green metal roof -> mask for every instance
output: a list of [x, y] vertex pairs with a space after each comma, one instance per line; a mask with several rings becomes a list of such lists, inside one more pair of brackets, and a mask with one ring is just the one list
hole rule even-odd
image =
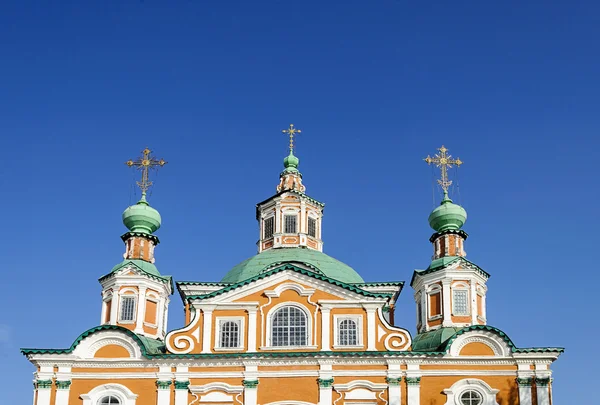
[[458, 327], [443, 327], [438, 329], [419, 334], [414, 337], [412, 344], [412, 350], [416, 352], [421, 352], [436, 351], [448, 340], [458, 332], [462, 328]]
[[236, 283], [232, 283], [221, 289], [206, 294], [196, 295], [192, 295], [185, 297], [189, 300], [198, 299], [206, 299], [214, 297], [244, 286], [253, 282], [270, 276], [273, 274], [283, 271], [290, 270], [333, 284], [364, 296], [379, 298], [390, 298], [394, 295], [387, 293], [377, 293], [364, 290], [350, 283], [345, 283], [338, 280], [330, 278], [322, 274], [295, 266], [289, 263], [284, 263], [264, 272], [259, 273], [253, 277], [246, 279]]
[[294, 247], [296, 248], [275, 248], [266, 250], [238, 264], [225, 275], [221, 282], [234, 283], [239, 282], [254, 277], [279, 265], [285, 263], [295, 262], [307, 266], [317, 273], [323, 274], [329, 278], [337, 280], [346, 283], [364, 283], [362, 277], [353, 269], [349, 266], [319, 251], [306, 248]]
[[471, 261], [463, 257], [459, 256], [447, 256], [437, 259], [433, 260], [428, 267], [424, 270], [414, 270], [412, 278], [410, 284], [412, 286], [414, 282], [417, 275], [420, 276], [426, 275], [448, 267], [457, 261], [462, 261], [465, 265], [473, 267], [479, 274], [486, 278], [490, 278], [490, 274], [477, 265]]

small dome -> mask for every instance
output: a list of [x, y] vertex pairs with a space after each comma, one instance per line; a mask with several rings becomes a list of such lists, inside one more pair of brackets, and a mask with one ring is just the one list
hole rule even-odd
[[286, 171], [297, 171], [297, 168], [299, 164], [299, 158], [296, 157], [290, 149], [290, 154], [286, 157], [284, 159], [284, 166]]
[[444, 198], [439, 206], [433, 210], [428, 219], [431, 228], [437, 232], [441, 232], [449, 230], [458, 230], [465, 224], [467, 217], [467, 213], [461, 206], [453, 203], [451, 199], [449, 199], [447, 194], [445, 194]]
[[353, 269], [349, 266], [319, 251], [310, 249], [295, 247], [287, 248], [274, 248], [266, 250], [240, 263], [230, 270], [221, 281], [223, 282], [234, 283], [251, 278], [284, 263], [299, 263], [312, 269], [316, 272], [336, 280], [347, 283], [363, 283], [364, 281], [360, 275]]
[[132, 232], [138, 232], [151, 234], [160, 228], [161, 224], [161, 217], [158, 211], [150, 206], [147, 202], [144, 194], [141, 200], [135, 205], [128, 207], [123, 213], [122, 217], [124, 225]]

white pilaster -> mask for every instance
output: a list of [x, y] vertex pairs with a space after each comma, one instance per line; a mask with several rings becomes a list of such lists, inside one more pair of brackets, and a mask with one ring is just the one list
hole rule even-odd
[[111, 310], [110, 315], [109, 324], [115, 325], [116, 324], [118, 319], [119, 301], [119, 295], [117, 291], [113, 290], [111, 301]]
[[171, 366], [159, 366], [159, 371], [157, 375], [157, 405], [171, 405], [171, 389], [173, 374], [171, 371]]
[[177, 366], [175, 374], [175, 405], [188, 405], [188, 396], [189, 376], [188, 367], [182, 366]]
[[215, 307], [213, 306], [207, 306], [202, 308], [203, 316], [203, 328], [202, 349], [202, 353], [211, 353], [211, 348], [212, 326], [212, 314]]
[[136, 325], [134, 332], [144, 334], [143, 325], [145, 316], [146, 300], [146, 294], [147, 288], [140, 286], [139, 289], [137, 310]]
[[427, 330], [427, 315], [428, 311], [427, 306], [427, 298], [428, 296], [425, 289], [423, 289], [421, 295], [421, 331]]
[[106, 320], [107, 310], [107, 303], [108, 301], [103, 299], [102, 303], [101, 318], [99, 325], [103, 325], [104, 324]]
[[442, 292], [443, 314], [443, 321], [442, 326], [446, 327], [451, 326], [452, 322], [451, 317], [451, 295], [450, 280], [442, 280]]
[[331, 333], [330, 318], [331, 320], [330, 312], [330, 308], [321, 307], [321, 338], [322, 336], [321, 345], [321, 351], [330, 351], [331, 349], [330, 344], [331, 346], [331, 341], [330, 337]]
[[388, 362], [388, 374], [387, 378], [388, 388], [388, 399], [389, 405], [401, 405], [402, 401], [401, 400], [401, 370], [399, 362]]
[[161, 296], [158, 302], [158, 311], [156, 323], [157, 323], [157, 334], [160, 338], [164, 336], [163, 329], [164, 331], [163, 321], [164, 317], [165, 303], [166, 301], [164, 296]]
[[320, 363], [319, 377], [318, 381], [319, 385], [319, 400], [318, 405], [332, 405], [332, 401], [333, 379], [332, 361], [322, 360]]
[[373, 305], [363, 305], [366, 310], [367, 314], [367, 351], [376, 351], [376, 316], [377, 306]]
[[472, 317], [471, 323], [474, 325], [478, 324], [477, 317], [477, 300], [476, 283], [473, 279], [470, 282], [470, 291], [471, 313], [471, 319]]
[[37, 399], [35, 405], [50, 405], [50, 401], [52, 386], [52, 381], [54, 370], [52, 366], [41, 366], [39, 371], [35, 374], [36, 380]]
[[420, 369], [419, 364], [413, 364], [407, 363], [407, 370], [405, 379], [407, 384], [407, 405], [420, 405], [420, 381], [421, 377], [419, 369]]
[[56, 375], [56, 380], [55, 384], [57, 389], [56, 394], [55, 401], [55, 405], [69, 405], [69, 399], [71, 380], [72, 375], [71, 372], [72, 371], [70, 366], [59, 366]]
[[518, 388], [519, 392], [519, 404], [522, 405], [532, 405], [532, 394], [531, 396], [532, 386], [530, 385], [522, 384], [520, 383]]
[[247, 309], [248, 315], [248, 345], [247, 352], [257, 352], [257, 332], [258, 334], [257, 325], [257, 308], [251, 308]]
[[538, 405], [550, 405], [549, 380], [550, 380], [549, 376], [544, 378], [536, 377], [537, 404]]
[[157, 405], [170, 405], [171, 391], [171, 390], [170, 386], [166, 388], [158, 387], [157, 390]]
[[36, 405], [50, 405], [51, 389], [51, 385], [47, 387], [44, 386], [42, 387], [38, 385], [37, 390], [37, 398]]

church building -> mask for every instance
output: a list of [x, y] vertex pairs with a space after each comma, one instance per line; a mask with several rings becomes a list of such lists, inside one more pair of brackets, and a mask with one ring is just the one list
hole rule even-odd
[[[556, 347], [519, 347], [500, 329], [487, 323], [486, 296], [489, 273], [466, 257], [466, 211], [450, 199], [448, 169], [463, 162], [450, 156], [443, 146], [425, 161], [440, 168], [443, 200], [430, 214], [432, 257], [422, 257], [423, 268], [413, 272], [410, 285], [416, 306], [399, 310], [416, 312], [416, 336], [394, 321], [397, 300], [403, 289], [404, 282], [365, 281], [357, 270], [323, 252], [324, 203], [308, 195], [294, 150], [293, 138], [299, 131], [293, 125], [284, 131], [290, 138], [289, 155], [285, 157], [275, 194], [255, 205], [259, 236], [257, 254], [223, 272], [221, 282], [175, 281], [155, 258], [161, 215], [147, 200], [146, 191], [150, 186], [149, 171], [167, 163], [153, 157], [147, 148], [140, 159], [126, 163], [140, 170], [142, 198], [123, 212], [122, 219], [127, 230], [121, 237], [125, 247], [124, 259], [100, 277], [99, 325], [83, 332], [66, 348], [26, 348], [20, 350], [35, 367], [33, 405], [552, 405], [551, 365], [564, 350]], [[172, 298], [178, 312], [180, 299], [185, 312], [185, 324], [167, 327]]]

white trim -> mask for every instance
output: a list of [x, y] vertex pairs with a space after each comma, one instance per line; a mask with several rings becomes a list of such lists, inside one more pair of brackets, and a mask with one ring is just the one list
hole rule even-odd
[[494, 389], [482, 380], [471, 378], [469, 379], [464, 379], [456, 382], [449, 388], [443, 390], [443, 393], [447, 395], [447, 402], [443, 405], [461, 405], [460, 396], [465, 392], [470, 390], [478, 392], [482, 397], [483, 401], [481, 405], [499, 405], [496, 401], [496, 395], [499, 391], [498, 389]]
[[345, 384], [334, 384], [335, 391], [344, 392], [353, 390], [357, 388], [365, 388], [374, 391], [388, 389], [388, 384], [382, 384], [374, 383], [370, 381], [366, 380], [355, 380]]
[[112, 384], [106, 384], [96, 387], [86, 394], [82, 394], [80, 397], [83, 401], [83, 405], [96, 405], [101, 398], [110, 395], [117, 397], [121, 401], [121, 405], [135, 405], [138, 396], [126, 387], [120, 384], [110, 383]]
[[[176, 354], [186, 354], [192, 352], [194, 349], [196, 344], [200, 344], [199, 333], [200, 328], [198, 325], [200, 317], [200, 310], [193, 307], [191, 315], [192, 317], [189, 324], [186, 327], [169, 332], [165, 338], [165, 344], [169, 352]], [[191, 337], [184, 334], [193, 329], [195, 329]], [[173, 340], [173, 344], [171, 346], [171, 337], [175, 336]], [[196, 337], [196, 342], [191, 338]]]
[[[268, 312], [266, 318], [266, 346], [261, 348], [261, 350], [276, 350], [300, 348], [316, 348], [316, 345], [309, 345], [313, 340], [313, 329], [311, 313], [307, 307], [299, 303], [293, 302], [283, 302], [272, 307]], [[272, 316], [280, 309], [287, 306], [299, 308], [306, 315], [306, 332], [307, 334], [306, 339], [307, 345], [303, 346], [272, 346]]]
[[[333, 316], [334, 320], [334, 343], [333, 347], [337, 349], [364, 348], [363, 336], [364, 332], [363, 325], [363, 315], [359, 314], [351, 314], [345, 315], [341, 314], [337, 314]], [[340, 323], [345, 320], [350, 320], [355, 322], [356, 327], [357, 341], [357, 345], [341, 345], [339, 341], [339, 327]]]
[[[215, 319], [216, 328], [215, 326], [215, 335], [214, 340], [215, 344], [214, 351], [238, 351], [245, 348], [245, 333], [244, 335], [245, 327], [245, 316], [218, 316]], [[238, 327], [238, 346], [234, 347], [223, 347], [221, 342], [222, 332], [221, 328], [224, 322], [233, 322], [237, 323]]]
[[[491, 348], [495, 356], [504, 357], [511, 357], [511, 349], [505, 341], [495, 333], [490, 331], [486, 331], [474, 330], [475, 331], [470, 331], [458, 336], [452, 343], [449, 353], [450, 356], [459, 356], [461, 349], [470, 343], [478, 342], [486, 345]], [[469, 356], [460, 356], [463, 357], [471, 357]]]
[[222, 391], [228, 393], [239, 393], [244, 391], [244, 386], [236, 386], [232, 385], [222, 382], [213, 382], [203, 385], [191, 385], [187, 388], [193, 393], [206, 393], [213, 390]]
[[105, 331], [99, 331], [83, 339], [72, 352], [74, 356], [84, 359], [90, 359], [94, 358], [96, 352], [103, 347], [109, 345], [116, 345], [126, 349], [131, 359], [141, 359], [142, 356], [140, 348], [137, 342], [123, 332], [116, 330], [109, 330]]

